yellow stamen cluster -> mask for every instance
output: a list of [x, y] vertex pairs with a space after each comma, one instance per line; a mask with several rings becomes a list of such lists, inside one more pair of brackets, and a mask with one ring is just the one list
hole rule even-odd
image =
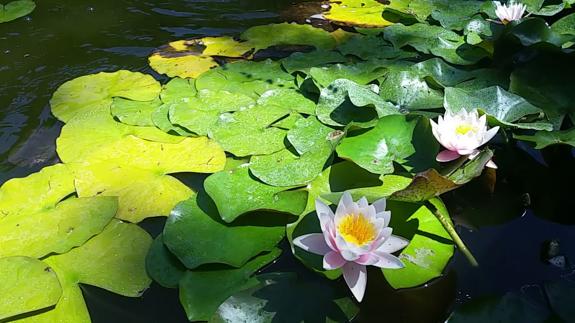
[[455, 130], [457, 131], [455, 132], [461, 135], [464, 135], [470, 132], [476, 133], [478, 131], [477, 127], [474, 126], [469, 124], [462, 124], [458, 126], [457, 126]]
[[361, 246], [367, 243], [372, 241], [376, 236], [376, 231], [374, 226], [371, 222], [367, 220], [363, 214], [348, 214], [340, 221], [337, 229], [340, 235], [348, 242]]

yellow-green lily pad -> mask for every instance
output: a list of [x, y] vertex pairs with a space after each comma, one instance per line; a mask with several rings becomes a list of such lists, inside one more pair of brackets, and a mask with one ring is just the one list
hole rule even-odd
[[58, 278], [52, 269], [45, 263], [39, 260], [27, 257], [18, 256], [16, 257], [10, 257], [0, 258], [0, 296], [0, 321], [17, 315], [39, 310], [55, 305], [62, 295], [62, 289]]
[[8, 22], [27, 15], [35, 9], [36, 5], [34, 1], [30, 0], [15, 0], [17, 1], [12, 1], [4, 5], [0, 4], [0, 23]]
[[192, 98], [196, 96], [197, 92], [194, 79], [184, 79], [176, 77], [172, 79], [164, 85], [160, 94], [160, 97], [163, 103], [169, 103], [178, 101], [182, 101], [186, 102]]
[[135, 101], [122, 98], [114, 98], [110, 111], [113, 116], [123, 123], [135, 126], [154, 126], [152, 115], [163, 102], [158, 98], [150, 101]]
[[274, 46], [289, 45], [307, 45], [315, 47], [319, 49], [333, 49], [337, 44], [336, 39], [328, 32], [323, 29], [304, 24], [288, 23], [274, 24], [255, 26], [250, 28], [240, 35], [241, 39], [245, 40], [257, 50], [259, 50]]
[[161, 86], [152, 76], [132, 71], [122, 70], [111, 73], [103, 72], [96, 74], [82, 76], [65, 83], [58, 88], [50, 101], [52, 112], [60, 121], [67, 122], [80, 113], [89, 112], [95, 110], [101, 110], [105, 113], [109, 113], [109, 108], [112, 103], [112, 97], [119, 97], [137, 101], [151, 101], [158, 97], [161, 90]]
[[0, 226], [0, 257], [17, 256], [19, 255], [40, 258], [51, 253], [64, 253], [73, 248], [81, 245], [93, 236], [101, 232], [116, 213], [118, 204], [116, 197], [96, 197], [92, 198], [71, 198], [59, 203], [55, 208], [32, 214], [6, 218]]
[[328, 19], [339, 24], [352, 26], [376, 28], [389, 26], [394, 23], [388, 21], [383, 18], [382, 14], [386, 7], [380, 2], [376, 0], [332, 0], [330, 3], [330, 10], [323, 15]]

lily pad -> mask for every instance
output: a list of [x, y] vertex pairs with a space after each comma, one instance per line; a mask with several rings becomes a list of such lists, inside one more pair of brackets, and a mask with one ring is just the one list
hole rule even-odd
[[154, 240], [146, 257], [146, 267], [148, 275], [156, 282], [162, 286], [168, 288], [177, 288], [180, 281], [186, 272], [185, 266], [179, 261], [177, 257], [170, 252], [163, 242], [163, 234], [159, 234]]
[[431, 54], [441, 57], [447, 61], [454, 64], [467, 65], [474, 64], [488, 55], [483, 49], [466, 44], [464, 37], [450, 30], [437, 26], [433, 26], [422, 23], [417, 23], [409, 26], [401, 24], [395, 24], [386, 28], [384, 34], [385, 39], [391, 42], [397, 48], [402, 48], [408, 45], [425, 54]]
[[336, 1], [330, 1], [330, 10], [323, 15], [328, 19], [339, 24], [362, 27], [368, 27], [373, 28], [390, 26], [393, 23], [386, 20], [382, 17], [382, 13], [386, 7], [381, 2], [374, 0], [346, 0]]
[[570, 145], [575, 147], [575, 128], [570, 129], [561, 131], [538, 131], [531, 135], [515, 135], [514, 133], [514, 138], [525, 141], [533, 142], [536, 144], [535, 149], [542, 149], [551, 145], [558, 144], [563, 144]]
[[416, 152], [412, 143], [412, 139], [417, 120], [408, 121], [405, 116], [387, 116], [380, 119], [374, 128], [356, 136], [349, 136], [343, 139], [341, 143], [337, 148], [338, 157], [351, 160], [371, 172], [379, 174], [388, 174], [394, 171], [393, 162], [401, 163], [405, 162], [407, 158]]
[[[541, 118], [537, 115], [543, 112], [541, 109], [531, 104], [521, 97], [512, 93], [508, 92], [497, 86], [495, 86], [476, 91], [468, 91], [456, 88], [445, 88], [445, 107], [447, 111], [456, 112], [462, 109], [470, 111], [474, 109], [479, 109], [495, 119], [502, 124], [507, 126], [524, 129], [545, 130], [552, 130], [552, 124], [544, 120], [536, 120]], [[535, 115], [536, 119], [530, 122], [529, 118]]]
[[429, 86], [425, 79], [415, 71], [398, 69], [393, 69], [386, 74], [381, 83], [380, 90], [380, 96], [384, 99], [393, 103], [404, 109], [414, 110], [421, 109], [432, 109], [442, 107], [443, 103], [443, 93]]
[[2, 221], [0, 228], [0, 257], [21, 256], [40, 258], [52, 253], [66, 253], [74, 247], [80, 246], [93, 236], [101, 232], [114, 216], [118, 206], [116, 197], [96, 197], [92, 198], [71, 198], [59, 203], [55, 208], [32, 214], [10, 217]]
[[555, 22], [551, 25], [551, 29], [555, 32], [559, 34], [571, 35], [575, 35], [575, 13], [572, 13], [562, 18]]
[[112, 97], [119, 97], [137, 101], [151, 101], [158, 97], [161, 89], [160, 85], [152, 76], [136, 72], [121, 70], [116, 72], [110, 73], [103, 72], [96, 74], [82, 76], [67, 82], [60, 86], [56, 91], [50, 101], [52, 112], [58, 119], [64, 122], [68, 122], [76, 115], [99, 110], [103, 113], [107, 114], [112, 103]]
[[271, 252], [257, 257], [251, 260], [241, 267], [232, 269], [206, 270], [200, 270], [188, 271], [184, 276], [180, 282], [180, 299], [183, 306], [190, 321], [205, 321], [209, 319], [223, 302], [229, 297], [242, 290], [256, 286], [259, 282], [257, 279], [249, 277], [258, 270], [278, 257], [281, 252], [279, 249], [273, 249]]
[[218, 263], [238, 267], [243, 266], [248, 260], [262, 252], [272, 250], [275, 246], [285, 235], [284, 224], [277, 216], [275, 219], [263, 213], [254, 213], [248, 220], [241, 218], [246, 222], [229, 225], [222, 221], [215, 206], [206, 194], [201, 193], [177, 205], [168, 218], [164, 231], [164, 242], [171, 252], [175, 254], [186, 267], [193, 269], [203, 264]]
[[391, 43], [387, 41], [381, 36], [365, 36], [356, 34], [338, 46], [337, 50], [346, 56], [351, 55], [356, 56], [364, 60], [386, 59], [415, 56], [411, 54], [393, 47]]
[[234, 93], [240, 93], [256, 99], [265, 92], [272, 89], [285, 88], [291, 88], [295, 89], [294, 77], [283, 70], [280, 63], [270, 60], [260, 61], [261, 62], [243, 61], [226, 64], [203, 74], [196, 81], [196, 87], [198, 90], [209, 89], [213, 91], [222, 90]]
[[352, 299], [347, 296], [347, 292], [344, 287], [333, 282], [307, 279], [303, 279], [292, 273], [272, 273], [255, 276], [259, 281], [258, 286], [237, 293], [230, 297], [222, 304], [209, 322], [218, 323], [239, 321], [243, 320], [255, 323], [288, 322], [350, 322], [359, 313], [359, 309]]
[[175, 134], [181, 136], [192, 136], [194, 133], [180, 126], [172, 124], [171, 120], [169, 118], [169, 114], [171, 109], [173, 105], [180, 104], [177, 102], [163, 104], [159, 107], [152, 113], [151, 117], [153, 122], [155, 126], [164, 132], [171, 134]]
[[4, 296], [0, 298], [0, 321], [14, 316], [39, 310], [55, 305], [62, 295], [62, 288], [57, 276], [51, 268], [45, 263], [39, 260], [21, 256], [16, 257], [10, 257], [0, 258], [0, 280], [3, 282], [0, 285], [0, 294]]
[[189, 198], [193, 192], [185, 185], [173, 177], [153, 171], [134, 168], [104, 162], [100, 163], [73, 165], [75, 177], [75, 184], [78, 196], [82, 197], [99, 196], [118, 196], [118, 209], [116, 217], [122, 220], [137, 223], [148, 217], [161, 216], [167, 216], [176, 204]]
[[136, 101], [119, 98], [115, 98], [110, 109], [111, 114], [121, 122], [129, 125], [140, 126], [154, 126], [152, 119], [152, 115], [159, 107], [162, 103], [159, 97], [151, 101]]
[[172, 79], [162, 87], [162, 90], [160, 94], [161, 101], [164, 103], [181, 102], [179, 101], [188, 102], [192, 98], [196, 96], [197, 92], [194, 79], [184, 79], [176, 77]]
[[325, 67], [312, 67], [309, 73], [317, 85], [321, 88], [327, 87], [337, 79], [346, 79], [362, 85], [367, 84], [384, 75], [386, 72], [385, 64], [381, 61], [374, 60], [374, 61], [359, 62], [352, 65], [336, 64]]
[[4, 5], [0, 5], [0, 23], [8, 22], [27, 15], [33, 11], [36, 6], [35, 2], [31, 0], [17, 0], [15, 1], [11, 1]]
[[[399, 257], [406, 266], [400, 270], [383, 269], [384, 277], [394, 289], [415, 287], [423, 284], [434, 278], [441, 276], [444, 269], [453, 255], [454, 251], [454, 246], [449, 235], [435, 215], [425, 206], [408, 205], [398, 202], [388, 201], [388, 208], [392, 213], [390, 227], [394, 228], [394, 233], [410, 240], [409, 245], [401, 252]], [[444, 214], [445, 218], [449, 218], [449, 214]], [[413, 212], [414, 206], [417, 211]], [[440, 211], [446, 212], [444, 208]]]
[[[221, 218], [228, 223], [233, 221], [241, 215], [251, 211], [262, 210], [266, 210], [290, 213], [290, 214], [299, 215], [305, 207], [307, 199], [307, 192], [300, 190], [293, 191], [267, 185], [256, 180], [251, 177], [247, 165], [243, 165], [233, 170], [220, 172], [209, 176], [204, 183], [205, 189], [217, 206]], [[235, 197], [230, 200], [230, 193]]]
[[315, 114], [315, 109], [316, 103], [310, 99], [306, 98], [303, 94], [296, 90], [290, 89], [275, 89], [263, 93], [257, 101], [259, 105], [282, 107], [299, 113], [311, 115], [311, 114]]
[[301, 52], [297, 52], [282, 60], [282, 64], [288, 73], [293, 73], [297, 71], [301, 71], [307, 73], [311, 68], [328, 64], [333, 63], [341, 63], [347, 60], [340, 54], [338, 52], [325, 50], [317, 50], [310, 52], [303, 53]]
[[[213, 172], [221, 170], [225, 162], [225, 154], [218, 145], [204, 137], [190, 138], [171, 136], [153, 127], [134, 127], [115, 122], [111, 117], [98, 114], [77, 117], [62, 129], [61, 135], [57, 140], [57, 151], [62, 161], [67, 163], [78, 162], [88, 162], [92, 163], [104, 161], [120, 165], [156, 171], [163, 174], [181, 172]], [[132, 156], [138, 156], [137, 160]]]
[[320, 28], [316, 28], [310, 25], [291, 23], [281, 23], [279, 24], [271, 24], [251, 27], [241, 34], [240, 38], [245, 40], [257, 50], [259, 50], [274, 46], [289, 45], [307, 45], [315, 47], [319, 49], [333, 49], [336, 45], [336, 39], [328, 32]]
[[151, 281], [147, 276], [145, 269], [145, 258], [152, 241], [148, 233], [136, 225], [122, 222], [118, 220], [112, 220], [100, 234], [91, 239], [83, 245], [64, 254], [47, 257], [47, 262], [60, 270], [67, 278], [60, 279], [72, 279], [77, 283], [93, 285], [124, 296], [133, 297], [140, 297]]
[[[66, 165], [60, 164], [56, 164], [45, 168], [24, 178], [14, 178], [4, 183], [0, 188], [0, 222], [13, 217], [24, 216], [44, 210], [52, 208], [60, 201], [75, 191], [74, 182], [74, 177]], [[24, 186], [27, 189], [23, 190]]]

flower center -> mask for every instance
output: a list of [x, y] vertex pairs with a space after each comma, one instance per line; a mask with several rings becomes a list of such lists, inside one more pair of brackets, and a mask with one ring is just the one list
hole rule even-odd
[[470, 132], [476, 133], [478, 128], [470, 124], [460, 124], [462, 125], [458, 125], [455, 130], [457, 134], [464, 135]]
[[353, 214], [347, 214], [344, 218], [340, 220], [338, 227], [338, 231], [345, 241], [353, 243], [359, 246], [363, 245], [371, 241], [375, 238], [376, 234], [374, 225], [369, 221], [361, 213], [357, 215]]

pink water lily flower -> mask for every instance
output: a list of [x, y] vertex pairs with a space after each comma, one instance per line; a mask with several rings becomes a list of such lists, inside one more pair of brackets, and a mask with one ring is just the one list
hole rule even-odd
[[404, 265], [400, 259], [390, 253], [398, 251], [408, 245], [409, 241], [401, 237], [392, 235], [392, 230], [389, 226], [391, 211], [385, 211], [386, 199], [379, 200], [370, 205], [365, 197], [361, 198], [356, 204], [348, 191], [341, 197], [335, 215], [330, 208], [318, 199], [316, 199], [316, 211], [319, 219], [322, 232], [303, 235], [293, 239], [295, 245], [309, 252], [323, 256], [323, 267], [328, 270], [342, 268], [344, 279], [356, 299], [361, 302], [364, 296], [367, 280], [366, 266], [371, 265], [383, 268], [403, 268]]
[[496, 9], [495, 13], [502, 23], [506, 24], [512, 21], [520, 20], [523, 16], [527, 8], [525, 4], [517, 3], [515, 1], [511, 1], [507, 4], [502, 4], [498, 1], [495, 1]]
[[[437, 124], [431, 119], [432, 133], [437, 140], [446, 150], [441, 151], [435, 159], [440, 162], [446, 162], [454, 160], [462, 156], [467, 156], [471, 159], [475, 158], [479, 152], [477, 148], [485, 144], [493, 138], [499, 130], [498, 126], [488, 129], [485, 115], [479, 116], [476, 109], [468, 113], [464, 108], [456, 113], [452, 113], [446, 110], [444, 117], [439, 116]], [[498, 168], [493, 161], [489, 161], [486, 166], [493, 168]]]

